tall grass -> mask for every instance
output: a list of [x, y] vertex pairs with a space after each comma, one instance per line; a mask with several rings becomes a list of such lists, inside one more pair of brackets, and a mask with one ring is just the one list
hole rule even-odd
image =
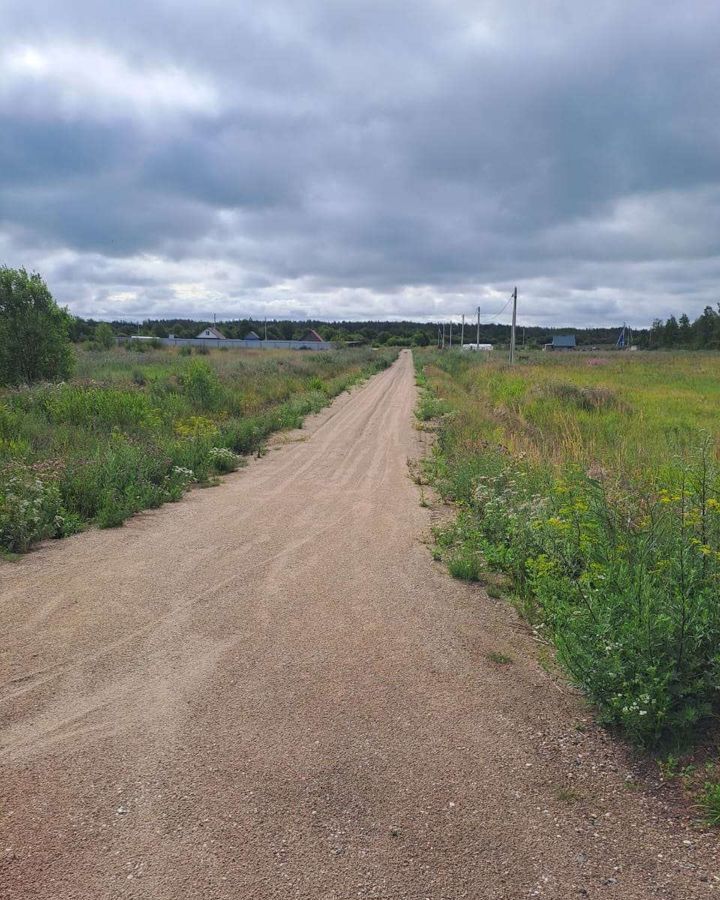
[[503, 572], [510, 580], [514, 596], [527, 617], [554, 642], [560, 662], [597, 705], [602, 717], [641, 743], [652, 747], [671, 737], [690, 735], [717, 709], [720, 684], [720, 466], [718, 462], [720, 358], [708, 356], [622, 354], [606, 357], [535, 358], [511, 369], [501, 362], [451, 354], [425, 353], [418, 361], [434, 403], [450, 411], [442, 417], [430, 472], [441, 493], [459, 505], [458, 519], [438, 537], [451, 568], [462, 577], [480, 577], [484, 568]]
[[103, 352], [78, 352], [77, 376], [72, 382], [0, 392], [0, 549], [20, 553], [42, 538], [68, 535], [92, 523], [105, 527], [118, 525], [135, 512], [179, 498], [191, 483], [203, 483], [238, 466], [240, 455], [256, 451], [271, 432], [300, 426], [305, 416], [318, 410], [355, 382], [389, 365], [398, 351], [357, 350], [308, 353], [283, 351], [251, 352], [214, 351], [200, 358], [169, 350], [151, 350], [141, 354], [117, 349]]

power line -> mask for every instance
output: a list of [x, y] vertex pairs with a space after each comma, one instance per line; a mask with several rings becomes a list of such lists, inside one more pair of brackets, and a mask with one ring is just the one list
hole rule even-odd
[[491, 316], [499, 316], [503, 314], [513, 300], [514, 295], [512, 293], [508, 299], [505, 305], [499, 311], [487, 313], [486, 315]]

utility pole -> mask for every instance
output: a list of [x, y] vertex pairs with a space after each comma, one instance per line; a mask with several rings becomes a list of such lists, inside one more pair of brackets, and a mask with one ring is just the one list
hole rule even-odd
[[451, 319], [450, 321], [449, 326], [449, 349], [453, 349], [452, 348], [453, 324]]
[[442, 325], [442, 342], [441, 349], [445, 350], [445, 322], [443, 322]]
[[517, 287], [515, 287], [513, 293], [513, 301], [512, 324], [511, 331], [510, 350], [509, 361], [511, 365], [515, 362], [516, 325], [517, 309]]
[[462, 314], [461, 331], [461, 340], [460, 347], [462, 351], [462, 349], [464, 345], [464, 340], [465, 318], [465, 314]]
[[441, 330], [439, 325], [437, 328], [437, 348], [439, 349], [441, 345], [441, 339], [440, 334], [441, 336]]
[[264, 322], [264, 340], [267, 341], [267, 317], [265, 317]]
[[480, 305], [477, 308], [477, 322], [476, 345], [476, 350], [478, 350], [480, 342]]

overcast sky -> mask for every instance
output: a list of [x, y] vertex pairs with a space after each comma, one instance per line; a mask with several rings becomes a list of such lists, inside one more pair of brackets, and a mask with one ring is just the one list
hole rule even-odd
[[520, 320], [528, 324], [647, 324], [655, 317], [686, 311], [693, 315], [720, 299], [720, 7], [717, 0], [466, 1], [462, 0], [54, 0], [3, 0], [0, 11], [0, 263], [41, 271], [57, 299], [77, 314], [99, 318], [194, 317], [445, 318], [480, 308], [488, 321], [518, 284]]

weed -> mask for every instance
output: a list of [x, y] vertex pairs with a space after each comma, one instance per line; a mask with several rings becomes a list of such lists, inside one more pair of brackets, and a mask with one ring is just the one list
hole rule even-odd
[[512, 657], [504, 653], [495, 651], [492, 651], [487, 653], [488, 660], [498, 665], [510, 665], [513, 661]]
[[579, 792], [572, 788], [564, 787], [557, 790], [556, 797], [561, 802], [569, 804], [573, 804], [584, 800], [584, 796]]
[[450, 411], [449, 405], [444, 401], [433, 396], [429, 393], [423, 393], [418, 403], [416, 410], [416, 416], [422, 422], [426, 422], [432, 419], [436, 419]]
[[700, 796], [700, 805], [707, 823], [714, 826], [720, 826], [720, 782], [707, 782]]
[[479, 563], [475, 554], [466, 550], [461, 550], [448, 559], [448, 569], [451, 575], [458, 579], [471, 582], [478, 582], [480, 579], [481, 571]]
[[671, 754], [670, 754], [663, 760], [659, 760], [658, 763], [663, 780], [671, 780], [677, 776], [679, 772], [679, 761], [677, 757]]

